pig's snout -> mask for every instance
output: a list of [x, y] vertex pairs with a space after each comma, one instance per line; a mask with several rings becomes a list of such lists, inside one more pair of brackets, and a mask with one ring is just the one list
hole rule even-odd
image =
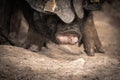
[[82, 36], [80, 32], [81, 31], [78, 31], [74, 29], [68, 29], [70, 30], [61, 31], [56, 33], [56, 39], [59, 44], [69, 44], [73, 45], [77, 43], [81, 40]]

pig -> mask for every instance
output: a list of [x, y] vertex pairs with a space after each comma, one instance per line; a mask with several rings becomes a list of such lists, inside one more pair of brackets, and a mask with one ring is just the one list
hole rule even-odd
[[[39, 0], [35, 1], [28, 0], [26, 1], [30, 4], [25, 3], [23, 6], [24, 3], [20, 4], [20, 8], [18, 7], [15, 11], [11, 18], [11, 25], [10, 29], [12, 33], [10, 33], [10, 38], [12, 34], [13, 38], [14, 37], [15, 41], [14, 40], [12, 41], [16, 44], [18, 43], [17, 47], [18, 46], [24, 47], [30, 50], [32, 45], [38, 45], [36, 49], [40, 50], [42, 47], [46, 47], [47, 42], [50, 40], [57, 43], [58, 44], [69, 44], [73, 45], [77, 43], [80, 45], [83, 44], [85, 51], [89, 56], [94, 56], [95, 54], [95, 52], [104, 52], [102, 48], [102, 45], [100, 41], [94, 24], [92, 12], [91, 10], [86, 10], [88, 9], [84, 7], [82, 3], [83, 0], [69, 0], [71, 1], [67, 0], [62, 3], [58, 0], [56, 0], [56, 2], [55, 4], [55, 0], [51, 0], [54, 2], [49, 2], [50, 1], [48, 0], [44, 1], [40, 5], [36, 6], [33, 4], [38, 4], [39, 2]], [[46, 7], [48, 3], [50, 3], [54, 3], [52, 8], [50, 9]], [[64, 8], [63, 8], [64, 6], [61, 7], [61, 4], [65, 4], [68, 5]], [[65, 16], [67, 17], [63, 17], [67, 14], [71, 15], [71, 17]], [[50, 12], [49, 11], [54, 8], [56, 9], [52, 11], [53, 12]], [[38, 16], [39, 17], [35, 17], [36, 14], [33, 13], [36, 12]], [[17, 21], [16, 25], [14, 25], [14, 22]], [[27, 4], [28, 6], [29, 7], [25, 7]], [[30, 8], [30, 11], [27, 11], [27, 9], [29, 10]], [[62, 14], [61, 10], [62, 12], [63, 10], [63, 15]], [[49, 1], [47, 4], [46, 2]], [[25, 10], [24, 11], [24, 6], [25, 8]], [[56, 4], [57, 2], [59, 4]], [[72, 14], [72, 15], [70, 14], [71, 12]], [[54, 6], [56, 5], [57, 7]], [[41, 6], [43, 7], [38, 7]], [[49, 12], [45, 12], [46, 11], [47, 11]], [[41, 44], [36, 44], [39, 43]], [[37, 50], [32, 50], [35, 51]], [[17, 4], [16, 6], [18, 6]], [[21, 7], [22, 4], [22, 8]], [[16, 16], [17, 14], [17, 18]], [[60, 9], [57, 9], [58, 8]]]
[[[48, 39], [58, 44], [65, 44], [63, 45], [68, 44], [73, 45], [77, 43], [78, 43], [79, 48], [82, 44], [83, 44], [85, 51], [86, 52], [88, 56], [94, 56], [96, 51], [97, 52], [104, 53], [104, 51], [102, 47], [102, 45], [99, 39], [97, 32], [95, 28], [93, 17], [93, 15], [91, 11], [85, 10], [84, 11], [85, 15], [83, 19], [81, 19], [78, 17], [76, 17], [74, 21], [72, 23], [68, 24], [64, 23], [58, 16], [54, 15], [45, 15], [44, 18], [48, 22], [43, 22], [41, 23], [46, 23], [48, 24], [43, 24], [46, 26], [42, 26], [36, 27], [39, 33], [40, 32], [48, 32], [50, 33], [46, 33], [46, 37], [50, 36], [49, 37]], [[45, 43], [49, 41], [45, 41], [45, 39], [42, 39], [46, 42]], [[42, 21], [38, 21], [39, 24]], [[43, 30], [40, 28], [44, 28]], [[46, 27], [46, 31], [44, 31], [45, 29]], [[45, 18], [46, 17], [48, 18]]]

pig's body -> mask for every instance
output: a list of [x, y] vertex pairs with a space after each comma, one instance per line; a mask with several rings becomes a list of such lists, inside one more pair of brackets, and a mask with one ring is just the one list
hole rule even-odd
[[[93, 56], [95, 52], [95, 51], [100, 52], [105, 52], [102, 50], [102, 46], [96, 31], [93, 19], [92, 11], [88, 10], [83, 6], [82, 1], [84, 0], [67, 0], [67, 2], [64, 2], [60, 3], [59, 0], [56, 0], [56, 5], [57, 7], [53, 4], [54, 7], [51, 8], [55, 8], [54, 11], [49, 13], [47, 12], [44, 13], [44, 10], [48, 10], [49, 12], [49, 8], [45, 8], [47, 4], [45, 3], [50, 0], [44, 0], [43, 3], [42, 5], [42, 3], [37, 6], [33, 5], [33, 3], [37, 5], [39, 1], [40, 0], [37, 0], [37, 2], [33, 0], [27, 0], [27, 1], [23, 0], [18, 3], [15, 3], [15, 7], [13, 8], [17, 8], [12, 15], [10, 23], [10, 31], [9, 36], [11, 37], [12, 35], [12, 39], [11, 40], [18, 46], [24, 47], [32, 50], [31, 47], [33, 45], [37, 45], [37, 47], [36, 49], [40, 50], [41, 47], [46, 46], [46, 43], [50, 40], [60, 44], [74, 44], [79, 43], [79, 47], [82, 43], [84, 45], [85, 51], [89, 56]], [[33, 13], [33, 12], [37, 12], [38, 16], [36, 18]], [[61, 6], [62, 4], [66, 4], [68, 6]], [[71, 17], [68, 17], [69, 14]], [[41, 6], [43, 7], [39, 7], [39, 5]], [[16, 0], [15, 0], [16, 2], [18, 1]], [[18, 8], [16, 7], [17, 5], [18, 7]], [[28, 1], [28, 3], [26, 2]], [[20, 4], [20, 8], [19, 6]], [[42, 13], [41, 11], [42, 9]], [[25, 7], [26, 6], [28, 7]], [[61, 12], [62, 11], [64, 12]], [[73, 14], [70, 14], [71, 13]], [[46, 15], [43, 15], [44, 14]], [[70, 19], [72, 20], [69, 20]]]

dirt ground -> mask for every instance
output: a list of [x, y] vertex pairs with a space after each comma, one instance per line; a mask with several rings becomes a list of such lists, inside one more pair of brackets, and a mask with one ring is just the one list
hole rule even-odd
[[120, 15], [118, 11], [112, 8], [110, 8], [110, 6], [106, 4], [104, 7], [104, 10], [94, 12], [94, 17], [95, 23], [98, 33], [99, 36], [104, 48], [105, 52], [105, 54], [96, 53], [95, 57], [90, 57], [85, 54], [82, 47], [81, 48], [77, 47], [77, 45], [72, 46], [68, 45], [57, 45], [53, 43], [49, 43], [48, 45], [49, 49], [43, 48], [42, 48], [41, 52], [37, 53], [32, 52], [24, 49], [22, 48], [15, 47], [4, 45], [0, 45], [0, 80], [120, 80], [120, 22]]

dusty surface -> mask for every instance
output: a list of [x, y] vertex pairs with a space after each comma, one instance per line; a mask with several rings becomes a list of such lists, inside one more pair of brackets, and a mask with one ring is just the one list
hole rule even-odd
[[[105, 54], [95, 53], [97, 54], [93, 57], [90, 57], [86, 55], [83, 51], [82, 47], [80, 48], [76, 46], [72, 46], [64, 45], [66, 46], [61, 45], [59, 46], [52, 43], [48, 44], [49, 49], [46, 49], [44, 48], [38, 53], [31, 52], [27, 50], [21, 48], [9, 46], [5, 46], [1, 45], [0, 48], [0, 80], [120, 80], [120, 22], [119, 24], [120, 18], [119, 12], [115, 15], [117, 16], [112, 16], [112, 15], [117, 12], [107, 9], [110, 7], [105, 7], [105, 10], [97, 12], [93, 12], [96, 14], [94, 16], [96, 28], [97, 28], [98, 34], [105, 50]], [[111, 13], [110, 10], [113, 12], [115, 13]]]

